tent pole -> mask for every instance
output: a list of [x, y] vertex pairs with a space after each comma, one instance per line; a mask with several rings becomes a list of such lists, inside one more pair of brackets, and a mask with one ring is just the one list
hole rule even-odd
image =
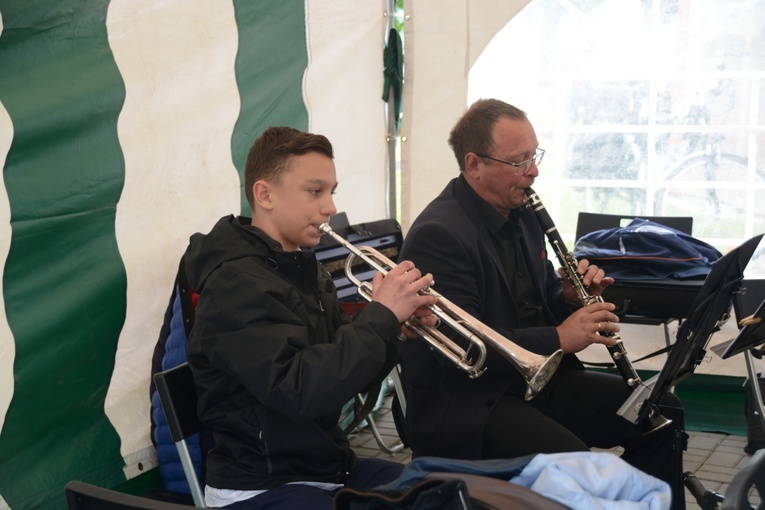
[[[396, 160], [397, 130], [397, 122], [393, 88], [391, 84], [389, 91], [386, 114], [387, 118], [387, 132], [388, 154], [387, 177], [387, 218], [397, 218], [397, 183]], [[390, 31], [394, 28], [395, 0], [387, 0], [386, 25], [385, 38], [386, 44]]]

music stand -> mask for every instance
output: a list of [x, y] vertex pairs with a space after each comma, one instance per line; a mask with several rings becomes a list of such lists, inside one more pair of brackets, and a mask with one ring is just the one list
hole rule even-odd
[[[721, 345], [725, 347], [721, 355], [721, 359], [726, 359], [732, 356], [749, 350], [756, 347], [765, 342], [765, 301], [763, 301], [751, 317], [746, 318], [748, 323], [742, 326], [738, 335], [731, 341]], [[717, 352], [716, 345], [713, 351]]]
[[763, 236], [762, 233], [748, 240], [719, 259], [714, 263], [691, 307], [688, 316], [680, 325], [675, 342], [661, 371], [634, 391], [617, 413], [636, 424], [644, 422], [658, 407], [659, 401], [672, 387], [689, 377], [703, 358], [707, 344], [723, 319], [729, 314], [734, 293], [739, 292], [743, 279], [744, 270]]

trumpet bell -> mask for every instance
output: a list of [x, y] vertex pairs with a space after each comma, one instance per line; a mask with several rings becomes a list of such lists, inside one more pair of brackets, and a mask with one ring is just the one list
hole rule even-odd
[[527, 382], [527, 389], [525, 395], [525, 400], [531, 400], [543, 389], [552, 377], [560, 364], [563, 354], [562, 350], [558, 350], [550, 356], [546, 358], [540, 356], [542, 362], [533, 368], [533, 370], [529, 370], [528, 374], [523, 374]]

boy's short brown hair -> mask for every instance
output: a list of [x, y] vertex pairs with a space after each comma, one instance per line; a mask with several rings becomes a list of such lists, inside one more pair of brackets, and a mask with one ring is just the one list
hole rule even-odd
[[244, 173], [246, 198], [253, 213], [255, 209], [253, 193], [253, 184], [259, 180], [263, 180], [278, 183], [292, 156], [301, 155], [311, 152], [319, 152], [333, 159], [333, 149], [331, 144], [325, 136], [305, 132], [289, 127], [269, 127], [254, 142], [247, 156]]

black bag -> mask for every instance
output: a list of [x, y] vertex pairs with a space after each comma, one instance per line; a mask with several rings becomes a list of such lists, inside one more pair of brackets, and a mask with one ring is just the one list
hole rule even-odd
[[430, 473], [422, 480], [409, 488], [389, 490], [363, 490], [346, 488], [339, 491], [335, 497], [334, 506], [335, 510], [482, 510], [515, 508], [533, 510], [566, 510], [565, 506], [526, 487], [493, 477], [460, 473]]
[[425, 479], [408, 489], [375, 490], [346, 488], [342, 489], [334, 496], [334, 510], [460, 510], [473, 508], [469, 502], [467, 487], [464, 482], [457, 480], [449, 482]]

